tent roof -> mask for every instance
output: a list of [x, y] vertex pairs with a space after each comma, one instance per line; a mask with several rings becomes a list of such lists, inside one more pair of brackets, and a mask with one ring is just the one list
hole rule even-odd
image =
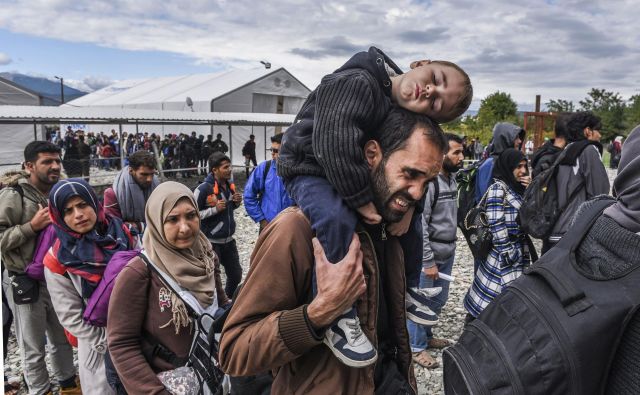
[[129, 123], [150, 124], [172, 124], [195, 125], [199, 124], [220, 125], [275, 126], [290, 126], [293, 122], [296, 115], [286, 114], [199, 112], [170, 111], [131, 109], [126, 109], [110, 107], [71, 107], [67, 106], [53, 107], [29, 106], [0, 106], [0, 124], [29, 123], [90, 123], [125, 124]]
[[195, 74], [179, 76], [120, 81], [114, 84], [69, 102], [68, 105], [75, 106], [118, 106], [151, 103], [178, 102], [183, 103], [188, 95], [194, 102], [211, 101], [255, 81], [282, 70], [290, 74], [285, 68], [274, 69], [266, 69], [261, 67], [247, 70], [235, 70], [216, 73]]

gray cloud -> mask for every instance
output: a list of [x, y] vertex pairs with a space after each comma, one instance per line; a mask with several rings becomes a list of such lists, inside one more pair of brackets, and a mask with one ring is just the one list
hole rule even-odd
[[409, 30], [398, 33], [398, 37], [404, 42], [409, 43], [415, 43], [424, 44], [442, 41], [449, 38], [449, 36], [447, 33], [447, 29], [435, 28], [429, 28], [431, 29], [419, 30]]
[[297, 55], [310, 59], [319, 59], [332, 56], [350, 56], [366, 47], [352, 43], [350, 40], [343, 36], [336, 36], [326, 39], [317, 40], [312, 46], [313, 49], [298, 48], [294, 48], [290, 50], [291, 53]]

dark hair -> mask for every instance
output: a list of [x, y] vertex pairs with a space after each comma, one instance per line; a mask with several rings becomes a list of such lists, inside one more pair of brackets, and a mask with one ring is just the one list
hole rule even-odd
[[442, 64], [440, 65], [451, 67], [460, 73], [463, 78], [463, 91], [452, 109], [452, 113], [444, 116], [435, 120], [442, 123], [451, 121], [460, 116], [468, 109], [473, 98], [473, 88], [468, 74], [458, 65], [452, 62], [441, 60], [436, 60], [431, 63]]
[[24, 158], [25, 162], [36, 162], [40, 153], [54, 153], [61, 154], [61, 149], [57, 146], [50, 142], [46, 141], [33, 141], [26, 146], [24, 150]]
[[440, 126], [425, 115], [415, 113], [396, 106], [391, 110], [382, 124], [374, 135], [375, 140], [377, 140], [383, 152], [383, 157], [387, 157], [396, 151], [404, 148], [411, 135], [417, 127], [423, 127], [427, 129], [425, 135], [430, 142], [434, 144], [439, 151], [443, 154], [448, 151], [447, 142]]
[[139, 150], [129, 156], [129, 167], [132, 169], [137, 170], [140, 166], [144, 166], [153, 169], [157, 169], [157, 166], [154, 155], [148, 151], [144, 150]]
[[563, 138], [568, 140], [569, 136], [568, 137], [567, 123], [570, 113], [559, 113], [556, 118], [554, 131], [555, 137]]
[[222, 138], [222, 135], [223, 134], [219, 133], [215, 136], [218, 138]]
[[448, 133], [444, 133], [444, 136], [447, 142], [447, 144], [451, 141], [458, 142], [456, 143], [462, 144], [465, 142], [464, 141], [462, 137], [456, 134], [450, 133], [446, 132]]
[[252, 133], [249, 137], [251, 138], [249, 139], [254, 139], [255, 137], [254, 133], [253, 135]]
[[224, 153], [217, 151], [219, 152], [215, 152], [209, 156], [208, 161], [210, 171], [211, 170], [218, 167], [225, 161], [231, 162], [230, 158], [226, 155]]
[[601, 130], [601, 122], [600, 118], [589, 111], [583, 111], [569, 114], [566, 124], [568, 139], [570, 142], [582, 140], [586, 138], [584, 135], [584, 128], [590, 128], [596, 130]]
[[283, 133], [278, 133], [271, 137], [271, 142], [274, 143], [281, 144], [283, 136]]

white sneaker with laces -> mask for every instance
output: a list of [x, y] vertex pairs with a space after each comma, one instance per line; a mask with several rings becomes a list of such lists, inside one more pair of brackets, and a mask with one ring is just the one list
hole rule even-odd
[[357, 316], [354, 308], [350, 308], [346, 313], [339, 317], [337, 321], [331, 327], [326, 330], [323, 342], [328, 346], [336, 357], [347, 366], [356, 367], [364, 367], [373, 364], [377, 359], [377, 352], [373, 345], [361, 329], [359, 319]]

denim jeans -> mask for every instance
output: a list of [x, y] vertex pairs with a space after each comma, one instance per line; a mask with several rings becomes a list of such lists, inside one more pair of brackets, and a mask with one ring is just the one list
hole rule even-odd
[[[419, 284], [420, 288], [437, 287], [442, 287], [442, 292], [438, 295], [432, 298], [429, 308], [439, 315], [448, 298], [450, 282], [441, 279], [433, 280], [427, 277], [421, 271]], [[410, 339], [411, 352], [418, 352], [427, 349], [429, 340], [433, 337], [431, 327], [417, 324], [407, 319], [408, 328]], [[444, 261], [436, 261], [439, 273], [443, 273], [449, 275], [451, 274], [455, 256], [455, 254]]]

